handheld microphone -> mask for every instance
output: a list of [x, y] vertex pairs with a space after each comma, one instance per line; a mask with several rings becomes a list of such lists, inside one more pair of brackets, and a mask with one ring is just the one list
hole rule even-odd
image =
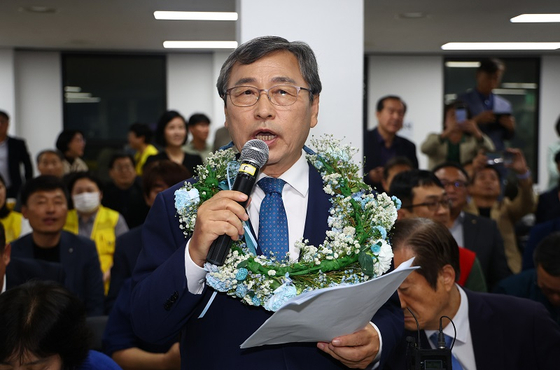
[[[240, 160], [241, 164], [233, 186], [231, 190], [239, 191], [250, 196], [257, 179], [260, 168], [267, 163], [269, 154], [269, 148], [265, 142], [254, 138], [246, 143], [241, 151]], [[229, 252], [232, 242], [230, 235], [225, 234], [218, 237], [212, 244], [207, 255], [206, 261], [219, 266], [223, 265], [226, 257]], [[240, 203], [245, 208], [248, 200]]]

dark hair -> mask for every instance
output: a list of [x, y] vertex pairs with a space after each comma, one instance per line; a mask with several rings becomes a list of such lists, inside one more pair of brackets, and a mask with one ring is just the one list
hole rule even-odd
[[63, 192], [68, 202], [69, 197], [67, 188], [61, 179], [55, 176], [49, 175], [42, 175], [35, 178], [26, 181], [22, 188], [21, 193], [21, 199], [22, 205], [27, 205], [28, 200], [31, 195], [37, 192], [42, 191], [53, 191], [59, 189]]
[[398, 96], [396, 95], [387, 95], [382, 97], [377, 101], [376, 108], [376, 112], [380, 112], [384, 109], [384, 105], [386, 100], [395, 100], [400, 101], [404, 108], [404, 113], [406, 113], [407, 107], [406, 103]]
[[220, 71], [216, 86], [219, 94], [224, 100], [225, 105], [227, 101], [225, 93], [227, 89], [231, 72], [235, 64], [239, 64], [246, 65], [251, 64], [272, 53], [279, 51], [287, 51], [293, 54], [297, 59], [299, 64], [299, 68], [303, 78], [308, 85], [311, 93], [310, 100], [312, 101], [314, 96], [320, 94], [322, 87], [318, 71], [318, 67], [315, 55], [313, 51], [308, 44], [298, 41], [290, 42], [284, 38], [273, 36], [264, 36], [255, 38], [242, 44], [230, 54], [224, 63]]
[[0, 218], [2, 218], [2, 219], [9, 215], [10, 211], [11, 212], [9, 208], [7, 206], [7, 192], [6, 183], [2, 175], [0, 175], [0, 181], [2, 184], [6, 189], [6, 196], [4, 200], [4, 204], [0, 207]]
[[501, 175], [496, 166], [490, 165], [486, 165], [481, 169], [479, 170], [474, 172], [471, 179], [471, 183], [472, 185], [475, 181], [477, 176], [481, 171], [486, 169], [490, 169], [494, 171], [498, 177], [498, 179], [501, 183]]
[[62, 369], [67, 370], [77, 369], [84, 362], [88, 355], [91, 338], [91, 334], [86, 322], [86, 316], [83, 303], [65, 288], [53, 282], [47, 281], [31, 281], [11, 289], [0, 295], [0, 351], [0, 361], [15, 360], [23, 360], [28, 352], [39, 358], [44, 358], [58, 354], [62, 361]]
[[542, 240], [537, 246], [534, 252], [534, 266], [537, 267], [541, 265], [544, 270], [549, 274], [556, 277], [560, 276], [560, 232], [554, 232]]
[[391, 244], [394, 251], [406, 248], [412, 249], [415, 257], [413, 265], [422, 267], [417, 272], [423, 276], [435, 291], [437, 288], [437, 284], [438, 274], [445, 265], [451, 265], [455, 272], [455, 281], [458, 281], [460, 273], [459, 252], [459, 248], [454, 238], [448, 229], [444, 225], [426, 218], [409, 218], [398, 220], [393, 227], [391, 237]]
[[390, 194], [400, 199], [402, 203], [402, 208], [404, 208], [411, 205], [414, 197], [413, 189], [417, 187], [431, 186], [434, 185], [443, 188], [443, 186], [440, 181], [432, 172], [425, 170], [413, 169], [413, 170], [401, 172], [394, 177], [389, 190]]
[[557, 120], [555, 125], [555, 129], [557, 133], [558, 136], [560, 136], [560, 115]]
[[200, 113], [196, 113], [192, 115], [191, 115], [188, 120], [188, 126], [193, 126], [199, 123], [210, 124], [211, 122], [209, 118], [209, 117], [204, 114]]
[[8, 113], [4, 111], [0, 111], [0, 117], [2, 117], [7, 120], [9, 121], [10, 118], [8, 114], [6, 114]]
[[39, 152], [36, 157], [36, 163], [38, 164], [40, 161], [41, 157], [45, 154], [53, 154], [59, 157], [59, 158], [62, 162], [64, 160], [64, 156], [63, 155], [59, 150], [50, 149], [46, 149]]
[[493, 74], [499, 71], [500, 70], [504, 70], [505, 66], [503, 62], [499, 59], [495, 58], [485, 58], [480, 61], [480, 65], [477, 70], [477, 72], [484, 72], [489, 74]]
[[110, 159], [108, 168], [111, 169], [112, 169], [116, 161], [117, 160], [123, 158], [128, 158], [131, 162], [134, 168], [135, 164], [135, 161], [132, 155], [128, 153], [124, 152], [121, 151], [113, 154]]
[[142, 177], [142, 184], [144, 193], [147, 197], [158, 180], [162, 181], [169, 187], [174, 185], [191, 177], [190, 171], [181, 165], [169, 160], [163, 159], [149, 162], [144, 169]]
[[129, 128], [129, 132], [133, 132], [136, 137], [144, 137], [144, 143], [149, 144], [151, 141], [153, 136], [153, 132], [147, 124], [136, 122], [138, 123], [133, 123]]
[[440, 164], [435, 167], [432, 171], [434, 174], [439, 170], [443, 168], [447, 168], [449, 167], [454, 168], [461, 172], [465, 177], [468, 183], [469, 179], [469, 176], [464, 167], [457, 163], [455, 162], [447, 161], [445, 162]]
[[0, 223], [0, 253], [1, 255], [4, 251], [6, 243], [5, 229], [2, 223]]
[[411, 169], [414, 169], [414, 166], [412, 162], [407, 157], [401, 156], [396, 156], [391, 158], [385, 163], [383, 170], [383, 177], [386, 181], [387, 180], [389, 173], [389, 172], [393, 167], [400, 166], [407, 166]]
[[99, 178], [89, 171], [83, 171], [79, 172], [71, 173], [68, 179], [68, 183], [67, 184], [69, 193], [71, 194], [73, 189], [73, 188], [78, 180], [83, 179], [87, 179], [95, 183], [96, 185], [99, 189], [102, 194], [104, 188], [103, 184]]
[[[186, 121], [184, 117], [177, 111], [171, 110], [172, 111], [167, 111], [159, 118], [156, 129], [155, 134], [155, 142], [164, 147], [168, 145], [165, 138], [165, 129], [168, 123], [172, 120], [178, 117], [182, 119], [185, 124], [185, 128], [187, 128]], [[188, 134], [187, 134], [183, 143], [184, 144], [186, 143]]]
[[80, 135], [84, 136], [82, 131], [73, 129], [64, 129], [59, 135], [56, 141], [56, 147], [61, 153], [65, 154], [68, 150], [68, 146], [69, 144], [77, 134], [82, 134]]

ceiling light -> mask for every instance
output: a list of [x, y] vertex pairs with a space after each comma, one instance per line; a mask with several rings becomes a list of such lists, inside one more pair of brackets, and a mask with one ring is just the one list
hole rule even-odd
[[400, 18], [405, 19], [416, 19], [425, 18], [426, 16], [426, 14], [421, 12], [407, 12], [403, 13], [401, 13], [397, 16]]
[[197, 49], [233, 49], [237, 48], [238, 44], [236, 41], [164, 41], [163, 44], [164, 48], [174, 48]]
[[160, 20], [198, 20], [221, 21], [238, 21], [238, 13], [234, 12], [200, 12], [178, 11], [155, 11], [154, 14], [155, 19]]
[[517, 16], [510, 19], [510, 22], [515, 23], [556, 23], [560, 22], [560, 14], [522, 14]]
[[64, 89], [65, 92], [73, 93], [77, 93], [81, 92], [81, 87], [75, 86], [65, 86]]
[[449, 68], [476, 68], [480, 67], [480, 62], [478, 61], [447, 61], [446, 63], [445, 61], [445, 66]]
[[560, 42], [450, 42], [441, 46], [441, 49], [446, 50], [521, 50], [555, 50], [560, 48]]
[[29, 6], [25, 7], [19, 8], [20, 11], [23, 11], [33, 13], [51, 14], [57, 12], [57, 9], [55, 8], [43, 6]]

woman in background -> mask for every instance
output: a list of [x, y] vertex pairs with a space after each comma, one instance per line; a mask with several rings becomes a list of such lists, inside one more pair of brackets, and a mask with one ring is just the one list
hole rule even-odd
[[182, 115], [176, 111], [167, 111], [159, 119], [155, 134], [155, 142], [164, 148], [161, 152], [155, 155], [147, 158], [146, 165], [152, 161], [157, 160], [167, 159], [184, 166], [189, 172], [189, 178], [194, 172], [196, 165], [202, 165], [202, 158], [198, 155], [186, 153], [182, 147], [187, 141], [188, 134], [186, 121]]
[[88, 170], [88, 165], [80, 158], [83, 156], [85, 147], [85, 140], [82, 132], [78, 130], [64, 129], [59, 135], [56, 142], [56, 148], [64, 155], [64, 159], [63, 163], [64, 167], [64, 174], [75, 172], [86, 171]]

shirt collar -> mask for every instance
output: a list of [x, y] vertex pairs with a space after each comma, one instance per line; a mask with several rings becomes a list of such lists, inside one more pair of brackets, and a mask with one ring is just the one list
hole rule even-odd
[[2, 291], [1, 289], [0, 294], [5, 292], [6, 290], [7, 282], [6, 284], [7, 277], [6, 279], [6, 274], [4, 274], [3, 278]]
[[[300, 158], [287, 171], [282, 174], [279, 178], [283, 180], [302, 196], [306, 197], [309, 189], [309, 166], [303, 149]], [[259, 180], [264, 177], [268, 177], [264, 173], [260, 173], [258, 179]]]

